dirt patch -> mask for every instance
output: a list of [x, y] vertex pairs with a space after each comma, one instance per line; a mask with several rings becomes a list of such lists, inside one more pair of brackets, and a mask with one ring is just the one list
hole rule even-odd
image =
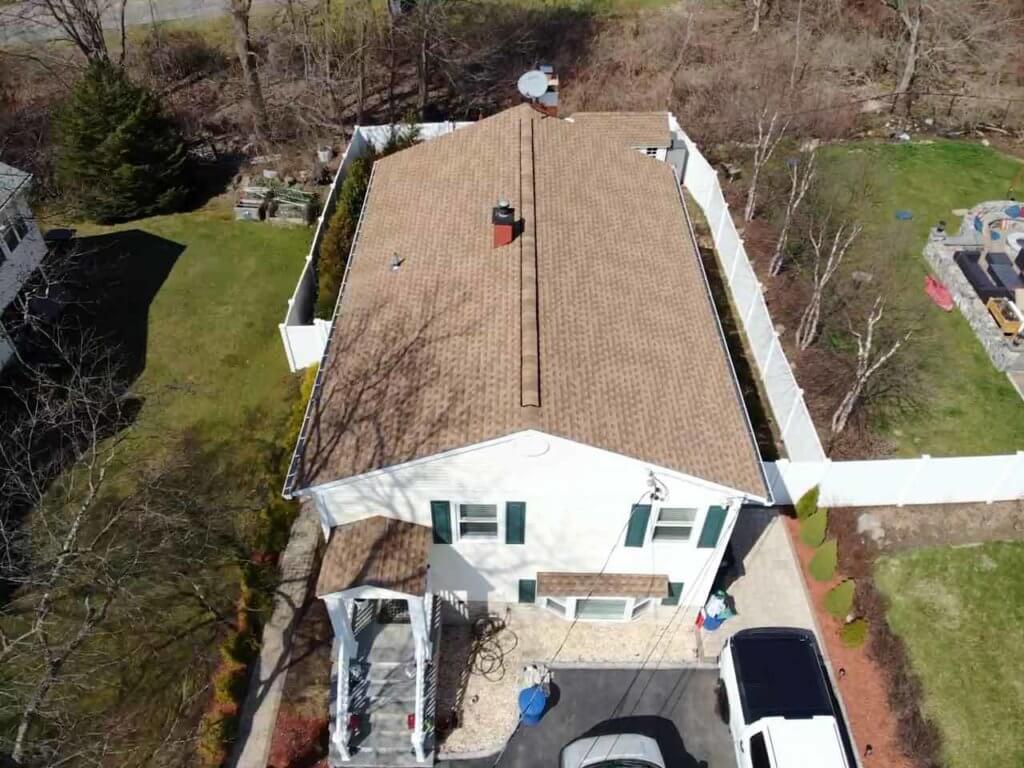
[[[786, 517], [785, 524], [798, 557], [827, 652], [832, 664], [840, 694], [846, 708], [848, 719], [864, 768], [915, 768], [915, 763], [905, 754], [904, 743], [899, 732], [896, 714], [890, 703], [886, 676], [878, 664], [870, 657], [866, 646], [851, 649], [840, 642], [839, 631], [842, 623], [822, 609], [825, 593], [850, 574], [838, 575], [830, 582], [819, 582], [807, 576], [808, 565], [814, 551], [800, 540], [797, 520]], [[878, 621], [873, 613], [870, 621]]]
[[852, 533], [867, 538], [879, 551], [899, 551], [922, 547], [967, 545], [993, 541], [1024, 540], [1024, 501], [992, 503], [929, 505], [898, 507], [893, 506], [832, 510], [833, 525], [838, 523], [838, 517], [849, 518], [842, 525], [852, 526]]

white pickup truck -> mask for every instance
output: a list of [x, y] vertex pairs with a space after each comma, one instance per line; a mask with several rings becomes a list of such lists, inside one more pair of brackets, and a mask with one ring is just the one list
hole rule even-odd
[[730, 728], [735, 748], [738, 768], [857, 768], [858, 764], [849, 734], [814, 636], [808, 630], [785, 628], [759, 628], [740, 631], [727, 642], [719, 661], [719, 705]]

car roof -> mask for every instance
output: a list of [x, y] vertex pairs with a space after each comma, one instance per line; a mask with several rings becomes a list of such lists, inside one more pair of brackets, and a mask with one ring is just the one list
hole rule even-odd
[[581, 768], [611, 761], [642, 761], [663, 768], [665, 763], [656, 740], [648, 736], [635, 733], [616, 733], [599, 736], [581, 738], [567, 745], [561, 752], [561, 768]]
[[790, 629], [758, 629], [741, 631], [730, 640], [737, 681], [745, 722], [749, 724], [768, 717], [807, 718], [819, 715], [835, 716], [822, 662], [813, 634], [806, 630]]
[[849, 768], [836, 721], [833, 717], [819, 716], [807, 719], [797, 719], [771, 718], [766, 727], [774, 760], [774, 765], [778, 768]]

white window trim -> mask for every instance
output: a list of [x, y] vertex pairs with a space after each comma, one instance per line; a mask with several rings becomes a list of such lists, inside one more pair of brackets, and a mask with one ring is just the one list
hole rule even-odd
[[[652, 509], [647, 533], [646, 542], [655, 546], [661, 546], [677, 548], [682, 547], [694, 547], [699, 535], [700, 528], [699, 523], [706, 516], [708, 507], [694, 506], [681, 507], [677, 505], [665, 504], [660, 504]], [[682, 508], [693, 509], [695, 512], [693, 521], [689, 525], [691, 533], [686, 540], [654, 539], [654, 530], [658, 525], [658, 517], [662, 508]], [[684, 523], [663, 523], [662, 527], [685, 527]]]
[[[452, 501], [454, 508], [453, 532], [454, 542], [473, 544], [480, 544], [491, 545], [505, 542], [505, 523], [503, 511], [504, 507], [503, 502], [472, 500], [464, 500]], [[493, 505], [496, 510], [497, 535], [493, 538], [475, 537], [463, 537], [461, 531], [461, 509], [462, 505]]]
[[[605, 623], [629, 623], [640, 619], [651, 612], [657, 604], [656, 598], [648, 597], [640, 598], [624, 596], [602, 596], [592, 596], [593, 599], [624, 600], [625, 604], [623, 614], [620, 618], [582, 618], [576, 619], [577, 602], [589, 599], [585, 596], [562, 597], [542, 596], [538, 599], [544, 609], [567, 621], [577, 620], [582, 622]], [[564, 615], [548, 606], [549, 599], [566, 607]], [[634, 616], [633, 612], [639, 605], [641, 612]]]

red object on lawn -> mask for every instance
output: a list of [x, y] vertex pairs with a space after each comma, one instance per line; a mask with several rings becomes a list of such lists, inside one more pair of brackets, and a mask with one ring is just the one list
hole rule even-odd
[[929, 274], [925, 279], [925, 290], [934, 303], [946, 312], [952, 311], [954, 304], [953, 299], [948, 289], [939, 281]]

